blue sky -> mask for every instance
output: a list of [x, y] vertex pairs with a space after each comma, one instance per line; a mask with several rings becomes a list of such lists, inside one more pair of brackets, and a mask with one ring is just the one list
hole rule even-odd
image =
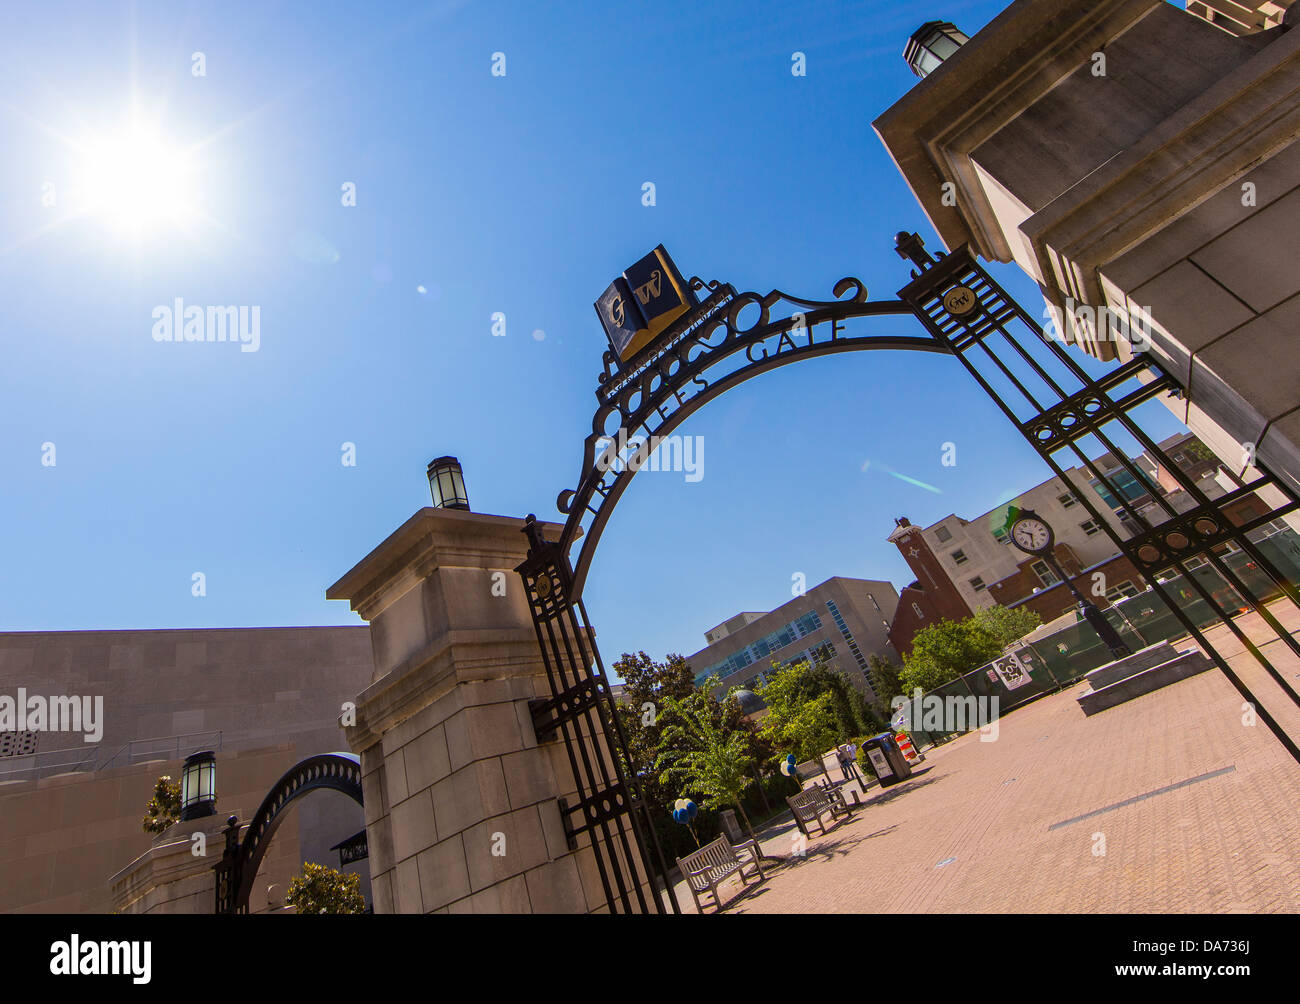
[[[891, 298], [908, 273], [891, 249], [894, 232], [913, 228], [939, 246], [869, 123], [915, 83], [899, 54], [923, 17], [948, 17], [973, 34], [1005, 5], [1004, 0], [937, 4], [748, 2], [539, 4], [9, 3], [0, 12], [1, 282], [5, 343], [0, 389], [5, 573], [0, 583], [0, 629], [26, 630], [359, 623], [345, 604], [324, 600], [325, 589], [427, 500], [426, 461], [447, 452], [461, 457], [474, 510], [556, 519], [555, 494], [575, 485], [605, 342], [591, 304], [613, 277], [662, 241], [685, 274], [824, 299], [841, 275], [859, 275], [877, 298]], [[974, 516], [1049, 474], [954, 360], [929, 354], [845, 353], [777, 370], [727, 393], [682, 426], [705, 441], [705, 478], [642, 472], [617, 508], [595, 561], [585, 595], [607, 664], [625, 650], [693, 652], [705, 630], [739, 610], [772, 608], [790, 597], [791, 575], [912, 579], [887, 537], [898, 514], [926, 524], [952, 512]], [[101, 211], [70, 215], [95, 158], [84, 137], [119, 133], [134, 97], [153, 131], [187, 155], [192, 217], [127, 234]], [[186, 303], [259, 306], [260, 349], [154, 342], [152, 311], [181, 297]], [[1042, 298], [1017, 269], [993, 271], [1035, 313]], [[920, 333], [900, 319], [869, 322], [880, 333]], [[941, 467], [941, 445], [956, 442], [958, 465]], [[791, 76], [792, 52], [806, 53], [807, 76]], [[506, 337], [492, 337], [491, 314], [506, 314]], [[930, 484], [933, 492], [888, 476], [885, 467]], [[356, 443], [356, 467], [340, 463], [342, 443]], [[207, 596], [191, 596], [193, 572], [206, 575]], [[356, 184], [356, 207], [340, 205], [345, 182]], [[506, 55], [505, 77], [490, 74], [494, 51]], [[656, 206], [642, 206], [643, 182], [656, 184]], [[56, 466], [41, 465], [45, 442], [56, 444]], [[194, 76], [192, 53], [203, 52], [205, 76]]]

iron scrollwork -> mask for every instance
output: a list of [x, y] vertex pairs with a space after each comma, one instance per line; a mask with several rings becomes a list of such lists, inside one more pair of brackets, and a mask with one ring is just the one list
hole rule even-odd
[[[899, 300], [870, 301], [865, 283], [853, 276], [835, 282], [832, 300], [807, 299], [774, 289], [767, 293], [739, 292], [730, 284], [693, 276], [688, 283], [696, 292], [708, 291], [696, 308], [620, 369], [608, 349], [604, 355], [604, 371], [597, 376], [597, 405], [590, 433], [584, 442], [582, 468], [577, 487], [560, 492], [555, 505], [567, 518], [559, 546], [567, 553], [582, 532], [582, 544], [573, 566], [573, 589], [580, 595], [596, 547], [612, 507], [658, 443], [692, 413], [728, 389], [760, 373], [808, 357], [861, 349], [907, 349], [943, 353], [950, 350], [931, 336], [846, 336], [843, 323], [853, 318], [912, 314], [911, 307]], [[772, 315], [780, 303], [793, 308], [774, 320]], [[720, 371], [716, 368], [728, 362], [737, 364]]]

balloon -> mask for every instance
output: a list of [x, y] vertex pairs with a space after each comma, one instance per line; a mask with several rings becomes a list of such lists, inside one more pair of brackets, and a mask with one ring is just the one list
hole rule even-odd
[[698, 806], [692, 800], [684, 798], [680, 798], [675, 801], [671, 814], [674, 821], [684, 825], [689, 823], [694, 819], [698, 812]]

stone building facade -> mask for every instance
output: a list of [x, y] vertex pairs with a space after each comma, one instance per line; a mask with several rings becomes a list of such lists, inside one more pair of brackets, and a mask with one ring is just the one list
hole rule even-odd
[[[333, 627], [39, 632], [0, 632], [0, 695], [85, 696], [103, 698], [102, 736], [90, 744], [85, 733], [43, 730], [33, 735], [34, 749], [0, 757], [0, 912], [109, 912], [115, 898], [109, 881], [155, 844], [140, 826], [157, 777], [166, 773], [178, 781], [183, 758], [199, 749], [217, 750], [217, 822], [234, 812], [247, 823], [276, 779], [305, 756], [347, 749], [338, 716], [373, 675], [369, 631], [364, 625]], [[262, 869], [250, 909], [266, 910], [306, 859], [338, 867], [338, 855], [329, 848], [364, 826], [361, 808], [338, 794], [324, 791], [303, 800], [279, 832]], [[155, 895], [151, 889], [133, 889], [133, 900]], [[221, 853], [218, 839], [212, 861]]]
[[1015, 263], [1039, 284], [1058, 336], [1099, 359], [1126, 359], [1145, 343], [1183, 389], [1162, 399], [1235, 473], [1250, 480], [1256, 457], [1291, 487], [1300, 488], [1300, 356], [1293, 344], [1300, 317], [1300, 121], [1300, 33], [1288, 24], [1238, 36], [1160, 0], [1017, 0], [875, 121], [876, 129], [946, 246], [967, 245], [986, 260]]

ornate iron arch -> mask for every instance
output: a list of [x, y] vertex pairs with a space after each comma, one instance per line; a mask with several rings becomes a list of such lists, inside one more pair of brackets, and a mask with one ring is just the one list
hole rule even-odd
[[348, 795], [359, 805], [363, 805], [360, 764], [358, 757], [349, 753], [329, 753], [311, 756], [294, 765], [274, 784], [255, 813], [242, 841], [238, 838], [239, 826], [237, 817], [231, 816], [226, 832], [226, 848], [221, 862], [216, 865], [216, 913], [247, 913], [253, 883], [272, 837], [285, 817], [287, 809], [299, 798], [317, 789], [330, 789]]
[[[1140, 482], [1142, 474], [1110, 437], [1119, 431], [1132, 437], [1170, 474], [1195, 505], [1183, 513], [1159, 495], [1154, 515], [1125, 500], [1121, 514], [1136, 532], [1125, 537], [1100, 515], [1099, 498], [1077, 500], [1256, 713], [1292, 757], [1300, 762], [1300, 748], [1262, 706], [1194, 619], [1171, 596], [1166, 577], [1176, 573], [1297, 705], [1300, 694], [1236, 622], [1224, 600], [1190, 574], [1193, 559], [1209, 563], [1244, 604], [1274, 631], [1281, 646], [1300, 656], [1300, 644], [1266, 606], [1277, 595], [1300, 611], [1300, 583], [1246, 534], [1272, 526], [1278, 518], [1300, 511], [1298, 493], [1259, 461], [1251, 475], [1230, 475], [1236, 487], [1212, 501], [1145, 431], [1133, 412], [1146, 402], [1182, 386], [1155, 356], [1134, 346], [1132, 359], [1095, 379], [975, 261], [966, 247], [932, 257], [917, 234], [902, 233], [896, 237], [896, 252], [915, 267], [897, 300], [870, 303], [859, 279], [842, 279], [834, 288], [834, 301], [805, 300], [774, 290], [765, 296], [693, 277], [689, 285], [710, 295], [620, 369], [608, 351], [577, 488], [561, 492], [556, 505], [568, 517], [559, 541], [547, 541], [531, 514], [523, 527], [531, 542], [527, 558], [519, 567], [553, 697], [531, 705], [538, 742], [563, 738], [578, 793], [577, 805], [560, 805], [571, 849], [588, 840], [610, 911], [679, 910], [639, 782], [624, 771], [626, 741], [582, 598], [587, 569], [611, 510], [652, 449], [631, 447], [632, 431], [652, 444], [710, 399], [756, 374], [806, 357], [865, 348], [905, 348], [952, 354], [1059, 478], [1073, 462], [1103, 483], [1109, 480], [1082, 444], [1104, 447]], [[840, 337], [841, 321], [873, 315], [910, 315], [929, 335], [925, 337]], [[1245, 553], [1260, 576], [1252, 588], [1224, 561], [1223, 548], [1230, 543]], [[1279, 499], [1248, 518], [1229, 518], [1224, 507], [1251, 499], [1264, 500], [1268, 490]], [[743, 351], [746, 362], [711, 380], [706, 371]], [[770, 309], [781, 300], [804, 309], [773, 322]], [[574, 566], [568, 551], [581, 535], [586, 537]], [[602, 729], [609, 755], [588, 740]], [[747, 326], [739, 319], [747, 307], [759, 315]], [[818, 325], [830, 325], [829, 338], [813, 335]]]
[[[929, 335], [844, 335], [843, 323], [850, 319], [883, 316], [914, 316], [914, 308], [900, 300], [869, 301], [866, 286], [857, 278], [845, 277], [833, 286], [834, 300], [809, 300], [774, 289], [764, 296], [754, 292], [738, 293], [731, 284], [691, 277], [691, 289], [710, 291], [701, 304], [621, 370], [607, 349], [596, 392], [598, 403], [590, 433], [584, 442], [582, 467], [577, 487], [560, 492], [556, 505], [568, 517], [559, 544], [566, 553], [580, 537], [582, 542], [573, 564], [572, 591], [580, 594], [605, 525], [623, 492], [657, 447], [691, 414], [729, 389], [770, 370], [811, 357], [861, 350], [902, 349], [951, 354], [949, 346]], [[792, 307], [787, 316], [772, 320], [773, 307], [783, 303]], [[749, 325], [741, 317], [749, 307], [757, 315]]]

